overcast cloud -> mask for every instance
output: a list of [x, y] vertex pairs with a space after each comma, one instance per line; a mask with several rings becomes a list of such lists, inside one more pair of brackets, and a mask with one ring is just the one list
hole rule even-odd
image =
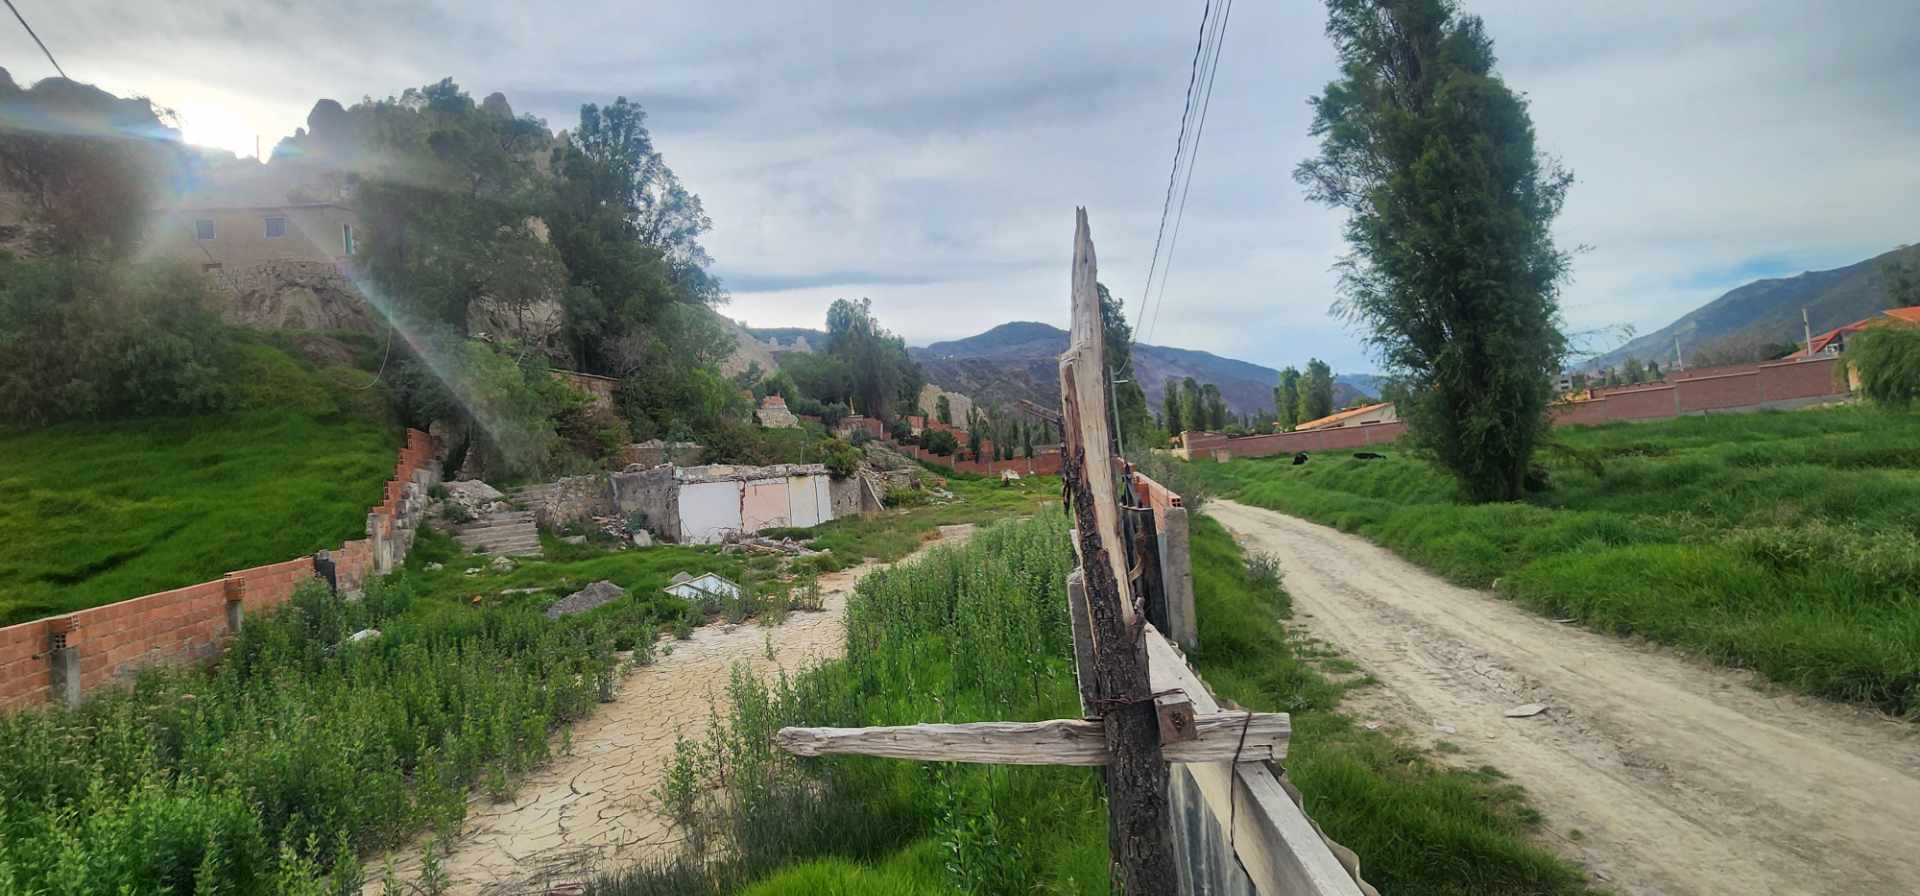
[[[250, 153], [255, 132], [266, 148], [301, 124], [315, 99], [384, 96], [450, 75], [477, 97], [500, 89], [518, 110], [569, 128], [581, 103], [625, 95], [646, 105], [657, 144], [716, 221], [706, 242], [734, 298], [726, 313], [756, 325], [820, 325], [829, 300], [868, 295], [884, 323], [917, 343], [966, 336], [1011, 319], [1064, 323], [1073, 206], [1088, 206], [1105, 282], [1135, 310], [1151, 253], [1200, 14], [1200, 3], [696, 3], [669, 10], [638, 3], [446, 3], [16, 0], [72, 77], [178, 109], [190, 139]], [[1841, 265], [1920, 239], [1920, 96], [1920, 2], [1889, 0], [1834, 3], [1466, 0], [1489, 24], [1507, 81], [1530, 96], [1540, 143], [1578, 176], [1557, 231], [1563, 246], [1587, 245], [1562, 302], [1571, 329], [1630, 323], [1647, 332], [1745, 280]], [[1318, 354], [1343, 371], [1373, 367], [1350, 328], [1331, 316], [1334, 260], [1343, 253], [1339, 215], [1305, 202], [1290, 170], [1311, 151], [1306, 100], [1335, 74], [1318, 3], [1236, 4], [1168, 289], [1149, 339], [1278, 366]], [[28, 38], [8, 21], [0, 29], [0, 62], [22, 83], [53, 73]]]

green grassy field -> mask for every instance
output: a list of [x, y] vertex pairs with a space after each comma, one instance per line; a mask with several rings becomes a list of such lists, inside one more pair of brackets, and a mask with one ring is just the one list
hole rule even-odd
[[1060, 483], [1058, 476], [1034, 476], [1003, 483], [1000, 479], [941, 471], [955, 500], [943, 503], [929, 502], [906, 507], [890, 508], [870, 517], [840, 519], [809, 529], [779, 529], [761, 533], [773, 536], [789, 535], [806, 540], [812, 548], [833, 551], [838, 566], [850, 565], [868, 557], [888, 562], [905, 556], [934, 534], [939, 526], [1031, 515], [1046, 507], [1059, 509]]
[[288, 559], [364, 535], [366, 512], [379, 501], [399, 443], [396, 431], [382, 424], [292, 411], [255, 411], [217, 416], [67, 424], [26, 432], [0, 433], [0, 626], [217, 578], [229, 571]]
[[1320, 648], [1308, 649], [1291, 639], [1282, 621], [1291, 611], [1282, 583], [1269, 571], [1250, 567], [1230, 535], [1209, 516], [1193, 516], [1191, 548], [1200, 645], [1188, 658], [1215, 693], [1250, 709], [1291, 712], [1294, 726], [1287, 768], [1311, 816], [1334, 838], [1360, 855], [1362, 877], [1385, 894], [1576, 894], [1587, 892], [1578, 871], [1530, 841], [1538, 819], [1517, 787], [1503, 782], [1495, 770], [1453, 771], [1382, 732], [1368, 731], [1337, 711], [1349, 667]]
[[1287, 457], [1191, 464], [1189, 472], [1226, 497], [1320, 521], [1367, 537], [1460, 583], [1485, 587], [1548, 615], [1570, 617], [1608, 633], [1641, 635], [1744, 668], [1809, 693], [1913, 717], [1920, 714], [1920, 416], [1859, 406], [1816, 410], [1694, 417], [1658, 422], [1556, 430], [1541, 459], [1552, 484], [1521, 503], [1470, 505], [1458, 502], [1452, 481], [1426, 462], [1390, 448], [1386, 460], [1362, 461], [1327, 452], [1296, 468]]

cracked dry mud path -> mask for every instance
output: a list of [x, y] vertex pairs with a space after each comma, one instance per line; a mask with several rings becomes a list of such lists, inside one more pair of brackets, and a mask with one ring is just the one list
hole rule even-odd
[[[792, 673], [840, 655], [844, 648], [844, 614], [847, 598], [861, 577], [887, 564], [869, 562], [818, 578], [826, 600], [822, 612], [791, 612], [780, 626], [712, 624], [695, 630], [691, 640], [671, 641], [673, 652], [623, 678], [613, 701], [572, 727], [571, 750], [521, 780], [512, 801], [497, 803], [479, 792], [470, 797], [467, 818], [451, 851], [440, 861], [455, 896], [497, 896], [575, 892], [592, 874], [670, 856], [681, 836], [660, 811], [654, 792], [673, 753], [676, 737], [699, 739], [707, 729], [711, 710], [726, 712], [726, 688], [734, 665], [744, 663], [764, 679], [782, 668]], [[392, 856], [403, 892], [416, 892], [424, 837]], [[965, 540], [973, 526], [942, 526], [939, 537], [915, 551]], [[367, 862], [368, 896], [382, 893], [385, 858], [372, 858]], [[776, 660], [766, 657], [770, 637]]]
[[[1469, 767], [1491, 763], [1529, 791], [1556, 849], [1594, 870], [1600, 886], [1625, 894], [1839, 894], [1909, 896], [1920, 890], [1920, 733], [1910, 724], [1810, 698], [1759, 690], [1750, 676], [1541, 617], [1484, 591], [1455, 586], [1362, 538], [1275, 512], [1215, 499], [1206, 510], [1252, 550], [1277, 557], [1295, 608], [1294, 631], [1328, 641], [1382, 684], [1351, 693], [1342, 709], [1403, 726], [1428, 743], [1449, 739], [1463, 751], [1451, 759]], [[1546, 704], [1547, 712], [1530, 718], [1505, 718], [1505, 710], [1527, 703]]]

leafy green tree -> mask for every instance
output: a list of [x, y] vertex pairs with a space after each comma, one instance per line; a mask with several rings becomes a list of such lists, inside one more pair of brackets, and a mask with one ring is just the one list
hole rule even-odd
[[950, 431], [942, 430], [928, 430], [923, 436], [924, 446], [928, 452], [942, 456], [951, 456], [958, 448], [958, 442], [956, 438]]
[[1315, 358], [1309, 361], [1306, 372], [1299, 384], [1299, 407], [1297, 424], [1319, 419], [1334, 412], [1334, 387], [1330, 364]]
[[1910, 408], [1920, 396], [1920, 326], [1885, 326], [1872, 328], [1857, 334], [1849, 340], [1845, 352], [1846, 361], [1859, 374], [1862, 393], [1877, 403], [1900, 409]]
[[1229, 421], [1229, 414], [1222, 394], [1216, 384], [1208, 383], [1201, 387], [1201, 400], [1207, 428], [1214, 431], [1224, 431]]
[[1624, 363], [1623, 378], [1628, 385], [1640, 384], [1646, 381], [1647, 375], [1644, 363], [1638, 358], [1628, 357]]
[[1646, 376], [1646, 381], [1651, 382], [1657, 382], [1662, 380], [1664, 376], [1659, 364], [1657, 361], [1649, 361], [1647, 365]]
[[1125, 317], [1124, 304], [1114, 298], [1103, 284], [1097, 284], [1103, 330], [1103, 339], [1106, 362], [1113, 379], [1112, 385], [1117, 414], [1114, 424], [1123, 444], [1130, 451], [1150, 444], [1153, 429], [1144, 392], [1138, 382], [1139, 378], [1131, 363], [1132, 330]]
[[1276, 411], [1276, 423], [1281, 431], [1291, 431], [1300, 420], [1299, 413], [1301, 375], [1297, 368], [1290, 365], [1280, 371], [1277, 385], [1274, 390], [1274, 400]]
[[1163, 424], [1168, 433], [1175, 436], [1193, 427], [1183, 418], [1181, 394], [1181, 382], [1169, 376], [1163, 387]]
[[1180, 384], [1180, 411], [1182, 423], [1189, 429], [1204, 430], [1208, 428], [1207, 412], [1200, 384], [1192, 377], [1184, 377]]
[[711, 261], [698, 239], [713, 227], [698, 196], [687, 190], [657, 151], [644, 124], [646, 115], [640, 105], [621, 97], [604, 107], [589, 103], [581, 107], [579, 124], [554, 154], [555, 169], [575, 186], [575, 199], [596, 212], [609, 213], [627, 239], [655, 249], [667, 261], [674, 284], [690, 295], [706, 301], [718, 297], [718, 283], [705, 272]]
[[1550, 231], [1572, 177], [1537, 151], [1525, 101], [1495, 74], [1493, 46], [1480, 18], [1460, 15], [1452, 0], [1328, 0], [1328, 26], [1343, 72], [1312, 102], [1321, 154], [1300, 164], [1294, 173], [1312, 199], [1349, 211], [1346, 234], [1353, 251], [1341, 264], [1342, 310], [1370, 328], [1369, 341], [1391, 373], [1408, 378], [1411, 400], [1400, 411], [1416, 442], [1452, 473], [1472, 500], [1512, 500], [1522, 495], [1526, 468], [1546, 428], [1552, 379], [1567, 349], [1558, 325], [1558, 291], [1571, 262], [1554, 244]]
[[828, 310], [826, 351], [845, 362], [849, 371], [853, 405], [857, 412], [876, 418], [889, 419], [892, 407], [909, 385], [916, 391], [923, 378], [916, 363], [908, 356], [903, 339], [882, 328], [872, 314], [870, 300], [863, 298], [857, 301], [837, 299]]
[[943, 393], [936, 398], [935, 407], [936, 418], [938, 422], [948, 425], [952, 425], [952, 414], [951, 403], [948, 396]]

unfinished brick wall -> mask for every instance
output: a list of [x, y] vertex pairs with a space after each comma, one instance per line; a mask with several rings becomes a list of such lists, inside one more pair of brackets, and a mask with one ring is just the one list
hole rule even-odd
[[917, 445], [902, 445], [890, 442], [899, 452], [925, 462], [963, 473], [979, 475], [999, 475], [1002, 471], [1011, 470], [1020, 475], [1059, 475], [1061, 468], [1061, 457], [1058, 451], [1037, 452], [1033, 458], [1018, 457], [1010, 460], [960, 461], [953, 457], [934, 454]]
[[[0, 628], [0, 712], [26, 708], [81, 695], [132, 677], [149, 666], [199, 662], [217, 655], [231, 631], [228, 603], [237, 603], [241, 616], [263, 613], [287, 601], [299, 583], [313, 577], [313, 559], [311, 555], [228, 573], [222, 578], [57, 616]], [[409, 500], [406, 485], [436, 456], [433, 440], [423, 432], [409, 429], [383, 500], [369, 513], [369, 528], [391, 536], [405, 526], [398, 517]], [[339, 585], [350, 590], [360, 588], [376, 566], [373, 538], [348, 541], [331, 552]]]

